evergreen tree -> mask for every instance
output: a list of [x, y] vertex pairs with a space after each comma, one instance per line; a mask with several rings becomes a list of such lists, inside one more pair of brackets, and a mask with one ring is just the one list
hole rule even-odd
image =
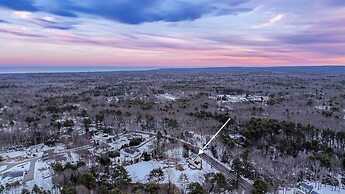
[[242, 161], [238, 158], [237, 158], [233, 160], [232, 164], [232, 168], [235, 172], [236, 176], [236, 187], [238, 187], [238, 184], [242, 174], [243, 174], [243, 167], [244, 165]]
[[113, 178], [114, 178], [118, 186], [119, 185], [126, 185], [131, 182], [131, 180], [130, 176], [128, 172], [122, 165], [118, 165], [114, 170], [113, 174]]
[[[24, 188], [21, 193], [22, 194], [30, 194], [30, 191], [29, 190]], [[0, 189], [0, 194], [2, 192]]]
[[267, 193], [268, 189], [267, 183], [262, 180], [259, 179], [255, 181], [253, 185], [253, 191], [252, 189], [253, 194], [263, 194]]
[[79, 175], [78, 179], [80, 183], [84, 185], [85, 186], [90, 189], [95, 187], [96, 183], [96, 179], [93, 174], [92, 174], [89, 172]]
[[155, 168], [157, 169], [152, 169], [149, 174], [149, 178], [147, 178], [151, 181], [154, 181], [156, 183], [162, 181], [164, 178], [164, 173], [162, 169], [160, 168]]
[[188, 186], [188, 190], [189, 190], [188, 194], [203, 194], [205, 193], [204, 190], [200, 184], [196, 182], [192, 183], [191, 182]]
[[73, 184], [69, 184], [65, 186], [64, 186], [62, 190], [61, 189], [61, 194], [76, 194], [75, 186], [71, 185]]
[[144, 189], [145, 189], [146, 192], [153, 193], [157, 193], [155, 192], [159, 191], [160, 187], [158, 184], [153, 183], [150, 183], [146, 184]]

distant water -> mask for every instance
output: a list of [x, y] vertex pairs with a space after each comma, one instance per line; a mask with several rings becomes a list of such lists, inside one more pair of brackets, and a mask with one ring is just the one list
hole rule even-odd
[[152, 67], [126, 67], [116, 66], [118, 67], [110, 66], [84, 66], [68, 67], [54, 66], [50, 67], [46, 66], [21, 66], [9, 67], [11, 66], [3, 67], [0, 66], [0, 74], [28, 73], [53, 73], [76, 72], [98, 72], [121, 71], [139, 71], [156, 70], [162, 72], [220, 72], [227, 73], [250, 72], [261, 72], [296, 73], [319, 74], [345, 74], [345, 66], [290, 66], [256, 67], [198, 67], [172, 68], [166, 67], [162, 68]]
[[26, 67], [0, 67], [0, 74], [4, 74], [25, 73], [54, 73], [75, 72], [96, 72], [117, 71], [139, 71], [152, 70], [156, 68], [148, 67], [125, 67], [97, 66], [87, 66], [81, 67], [83, 66], [77, 67], [36, 67], [38, 66], [33, 67], [29, 67], [25, 66]]

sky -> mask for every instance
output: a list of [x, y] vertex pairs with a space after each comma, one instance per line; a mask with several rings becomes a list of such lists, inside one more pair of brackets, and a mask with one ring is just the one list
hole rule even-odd
[[0, 0], [0, 66], [101, 66], [200, 67], [223, 66], [279, 66], [320, 65], [345, 65], [345, 0], [339, 0], [81, 0]]

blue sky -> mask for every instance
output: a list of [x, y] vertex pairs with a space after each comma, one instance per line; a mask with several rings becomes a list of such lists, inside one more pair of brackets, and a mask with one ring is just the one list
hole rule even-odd
[[232, 0], [116, 0], [85, 0], [81, 1], [73, 0], [1, 0], [0, 5], [0, 66], [42, 65], [49, 66], [77, 66], [81, 65], [120, 66], [256, 66], [302, 65], [345, 65], [345, 1], [341, 0]]

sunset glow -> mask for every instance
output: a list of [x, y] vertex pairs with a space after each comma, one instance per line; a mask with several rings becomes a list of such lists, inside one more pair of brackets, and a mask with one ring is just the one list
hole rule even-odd
[[84, 65], [113, 66], [189, 67], [220, 66], [279, 66], [302, 65], [345, 65], [345, 0], [320, 0], [316, 1], [304, 0], [229, 0], [225, 1], [215, 0], [179, 0], [175, 1], [167, 0], [150, 0], [146, 1], [138, 0], [109, 0], [105, 1], [93, 0], [78, 1], [74, 0], [65, 1], [57, 0], [1, 0], [0, 5], [0, 66], [80, 66]]

